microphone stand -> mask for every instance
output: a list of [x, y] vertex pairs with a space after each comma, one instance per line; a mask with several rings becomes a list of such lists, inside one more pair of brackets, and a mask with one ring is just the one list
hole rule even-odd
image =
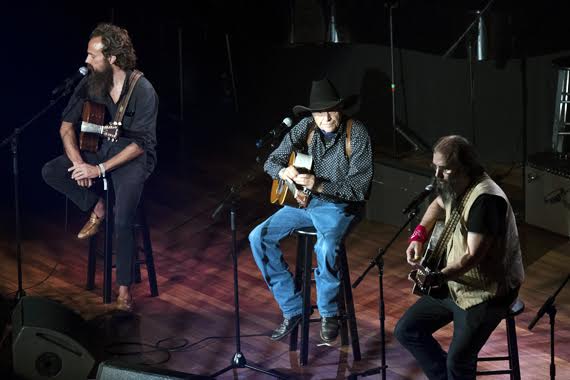
[[233, 284], [234, 290], [235, 342], [235, 352], [230, 364], [226, 367], [209, 376], [214, 378], [230, 370], [241, 368], [246, 368], [280, 379], [288, 379], [288, 377], [273, 370], [267, 370], [256, 364], [248, 362], [241, 350], [240, 331], [239, 300], [238, 269], [237, 255], [236, 222], [236, 208], [239, 198], [240, 192], [243, 186], [255, 179], [255, 175], [251, 174], [246, 176], [245, 180], [236, 186], [232, 186], [220, 204], [216, 208], [212, 215], [212, 219], [216, 219], [223, 209], [229, 209], [232, 241]]
[[556, 307], [554, 303], [555, 299], [558, 294], [567, 283], [570, 277], [570, 273], [559, 287], [555, 292], [555, 293], [548, 298], [539, 310], [534, 318], [528, 326], [529, 332], [546, 312], [549, 316], [550, 322], [550, 379], [554, 380], [556, 376], [555, 358], [554, 351], [554, 342], [555, 334], [554, 336], [555, 326], [555, 318], [557, 311]]
[[[472, 142], [474, 146], [476, 143], [476, 138], [474, 116], [475, 118], [474, 99], [474, 82], [475, 82], [473, 70], [472, 53], [472, 42], [469, 40], [468, 47], [469, 75], [469, 100], [471, 117]], [[460, 37], [457, 40], [445, 53], [443, 56], [443, 59], [447, 59], [450, 55], [457, 47], [462, 40], [471, 32], [474, 26], [478, 24], [481, 18], [494, 2], [496, 0], [489, 0], [483, 9], [479, 12], [477, 12], [477, 16], [475, 18]]]
[[19, 127], [15, 128], [11, 134], [0, 143], [0, 149], [9, 145], [12, 156], [12, 166], [14, 186], [14, 203], [15, 213], [14, 220], [16, 244], [17, 271], [18, 281], [18, 288], [16, 292], [15, 300], [16, 304], [21, 298], [25, 296], [25, 292], [23, 288], [22, 273], [22, 260], [21, 237], [21, 224], [20, 205], [18, 151], [19, 137], [25, 130], [29, 126], [48, 111], [63, 98], [71, 93], [72, 87], [70, 84], [55, 98], [52, 99], [47, 106], [42, 109], [28, 121]]
[[380, 373], [382, 374], [382, 380], [386, 380], [386, 371], [388, 367], [386, 363], [385, 332], [385, 311], [383, 285], [384, 260], [383, 256], [405, 228], [414, 220], [419, 212], [419, 207], [418, 205], [408, 214], [408, 218], [384, 248], [380, 248], [377, 255], [371, 260], [369, 265], [357, 280], [353, 283], [352, 288], [355, 289], [360, 283], [371, 269], [376, 266], [378, 270], [379, 292], [379, 314], [381, 338], [381, 366], [364, 371], [360, 373], [353, 373], [347, 378], [350, 380], [355, 380], [359, 377], [364, 377]]

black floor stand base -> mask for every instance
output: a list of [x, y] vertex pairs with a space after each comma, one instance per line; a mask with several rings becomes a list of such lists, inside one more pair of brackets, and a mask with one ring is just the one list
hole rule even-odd
[[234, 356], [231, 364], [227, 367], [211, 375], [214, 378], [224, 373], [233, 369], [246, 368], [280, 379], [288, 379], [288, 377], [277, 372], [272, 370], [267, 370], [253, 363], [248, 363], [245, 357], [241, 352], [237, 352]]
[[370, 369], [360, 373], [354, 373], [350, 375], [347, 379], [350, 380], [355, 380], [359, 377], [364, 377], [371, 376], [377, 374], [383, 373], [384, 374], [388, 366], [382, 366], [384, 367], [379, 367]]

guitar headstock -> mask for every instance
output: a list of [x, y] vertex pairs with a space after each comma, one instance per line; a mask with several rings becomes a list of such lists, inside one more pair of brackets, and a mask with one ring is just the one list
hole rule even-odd
[[103, 126], [102, 125], [102, 130], [101, 134], [111, 141], [116, 142], [118, 138], [119, 133], [119, 129], [122, 124], [121, 122], [112, 122], [107, 125]]

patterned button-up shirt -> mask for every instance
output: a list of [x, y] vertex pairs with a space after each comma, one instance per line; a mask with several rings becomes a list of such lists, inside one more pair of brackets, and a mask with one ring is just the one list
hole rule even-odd
[[[308, 154], [312, 155], [313, 163], [312, 171], [318, 183], [323, 183], [322, 193], [313, 193], [314, 196], [327, 201], [336, 202], [363, 202], [367, 198], [373, 174], [372, 152], [370, 138], [365, 126], [359, 121], [353, 120], [350, 139], [352, 151], [351, 155], [347, 158], [346, 145], [346, 119], [343, 119], [334, 137], [328, 141], [317, 127], [308, 148]], [[307, 139], [309, 130], [314, 124], [314, 119], [306, 116], [287, 133], [280, 144], [270, 155], [264, 165], [264, 169], [273, 179], [278, 178], [278, 174], [281, 169], [288, 166], [290, 154], [294, 151], [307, 153]]]

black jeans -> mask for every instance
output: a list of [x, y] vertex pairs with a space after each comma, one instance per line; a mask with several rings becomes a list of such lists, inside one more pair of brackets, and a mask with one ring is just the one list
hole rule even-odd
[[[129, 286], [133, 281], [135, 246], [134, 226], [138, 204], [144, 187], [144, 183], [148, 175], [146, 168], [146, 153], [108, 173], [111, 178], [115, 198], [114, 217], [114, 231], [116, 235], [116, 275], [118, 285]], [[80, 187], [75, 180], [71, 179], [71, 173], [67, 171], [72, 165], [68, 157], [64, 154], [45, 164], [42, 170], [42, 175], [46, 183], [58, 191], [64, 194], [83, 211], [88, 211], [94, 207], [99, 198], [94, 186], [90, 188]], [[83, 160], [90, 164], [97, 164], [103, 162], [121, 151], [129, 143], [120, 141], [116, 143], [103, 143], [98, 153], [82, 152]]]
[[[456, 379], [467, 380], [476, 379], [477, 357], [480, 350], [498, 324], [505, 316], [509, 306], [516, 298], [516, 292], [506, 297], [497, 298], [472, 307], [466, 310], [461, 309], [451, 298], [438, 299], [430, 296], [423, 296], [412, 306], [405, 313], [397, 323], [394, 333], [399, 342], [415, 357], [422, 369], [429, 379]], [[454, 324], [453, 337], [447, 354], [431, 334], [451, 322], [452, 320]]]

